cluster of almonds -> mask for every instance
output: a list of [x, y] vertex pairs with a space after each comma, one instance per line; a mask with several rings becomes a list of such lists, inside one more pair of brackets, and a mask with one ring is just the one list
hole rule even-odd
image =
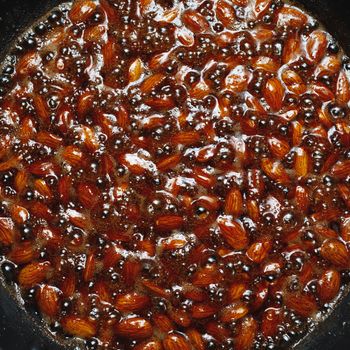
[[312, 319], [337, 297], [350, 267], [350, 181], [349, 66], [331, 37], [307, 14], [278, 0], [95, 0], [75, 0], [72, 5], [53, 12], [19, 42], [1, 76], [0, 127], [0, 246], [3, 257], [2, 269], [8, 281], [18, 282], [27, 305], [36, 306], [55, 333], [86, 339], [87, 348], [150, 350], [272, 349], [305, 333]]

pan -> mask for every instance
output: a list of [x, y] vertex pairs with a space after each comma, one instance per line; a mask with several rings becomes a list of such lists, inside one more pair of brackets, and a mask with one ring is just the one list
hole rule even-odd
[[[14, 287], [5, 283], [4, 276], [0, 275], [0, 350], [73, 350], [86, 349], [86, 345], [55, 339], [51, 333], [42, 327], [39, 315], [35, 310], [29, 310], [24, 307]], [[338, 300], [331, 315], [321, 322], [296, 345], [292, 349], [299, 350], [341, 350], [350, 349], [350, 287], [346, 287], [343, 292], [343, 296]], [[59, 0], [0, 0], [0, 54], [4, 56], [11, 44], [19, 34], [49, 10], [63, 2]], [[335, 37], [346, 52], [350, 54], [350, 5], [348, 0], [300, 0], [295, 3], [304, 7], [322, 23], [331, 34]], [[89, 344], [88, 348], [93, 349], [93, 345]], [[291, 348], [286, 344], [285, 349]]]

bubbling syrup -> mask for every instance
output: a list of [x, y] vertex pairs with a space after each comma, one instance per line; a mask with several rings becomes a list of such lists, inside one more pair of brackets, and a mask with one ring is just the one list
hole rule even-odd
[[315, 20], [302, 10], [278, 0], [96, 0], [78, 0], [56, 10], [25, 34], [8, 57], [0, 81], [0, 247], [3, 258], [2, 269], [6, 280], [19, 286], [26, 305], [37, 308], [46, 323], [56, 335], [85, 339], [86, 349], [184, 350], [227, 349], [273, 349], [292, 344], [309, 331], [318, 316], [326, 315], [347, 281], [350, 264], [350, 183], [349, 64], [334, 40]]

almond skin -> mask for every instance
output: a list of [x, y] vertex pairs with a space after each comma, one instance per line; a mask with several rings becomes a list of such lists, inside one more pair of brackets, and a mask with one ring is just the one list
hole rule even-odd
[[314, 63], [318, 62], [322, 59], [326, 52], [327, 46], [328, 41], [325, 32], [321, 31], [316, 31], [312, 33], [308, 39], [306, 44], [306, 48], [307, 56], [310, 62]]
[[303, 317], [310, 317], [317, 309], [317, 304], [315, 299], [313, 296], [305, 294], [302, 294], [298, 295], [289, 295], [286, 299], [286, 303], [287, 307], [293, 310], [298, 314]]
[[242, 249], [246, 248], [249, 242], [249, 238], [247, 233], [243, 227], [237, 222], [232, 220], [229, 216], [225, 216], [220, 218], [218, 224], [220, 228], [221, 233], [227, 242], [232, 248], [237, 249]]
[[248, 316], [240, 322], [238, 328], [237, 335], [235, 338], [235, 348], [238, 350], [247, 350], [251, 349], [252, 346], [258, 329], [258, 325], [256, 321], [250, 316]]
[[137, 347], [133, 348], [136, 350], [163, 350], [163, 348], [162, 344], [160, 340], [152, 340], [144, 342], [143, 342], [135, 346]]
[[183, 15], [182, 19], [185, 26], [195, 33], [201, 33], [206, 31], [209, 27], [207, 20], [200, 14], [195, 11], [191, 10], [187, 10]]
[[75, 336], [88, 339], [96, 335], [96, 327], [95, 323], [88, 319], [81, 318], [72, 316], [69, 316], [62, 319], [61, 323], [64, 331], [69, 334]]
[[25, 288], [29, 288], [32, 287], [41, 282], [45, 280], [47, 276], [47, 274], [50, 268], [50, 263], [46, 262], [41, 263], [37, 262], [34, 262], [29, 264], [22, 268], [22, 269], [19, 273], [18, 278], [19, 284]]
[[15, 238], [14, 225], [13, 221], [9, 218], [0, 217], [0, 242], [4, 245], [9, 245], [13, 243]]
[[339, 292], [341, 283], [341, 277], [339, 272], [335, 270], [331, 269], [326, 271], [321, 275], [321, 276], [318, 282], [318, 293], [319, 297], [322, 302], [328, 302], [336, 297]]
[[216, 11], [216, 15], [219, 21], [221, 21], [225, 27], [230, 27], [234, 24], [235, 20], [235, 12], [233, 6], [228, 2], [224, 0], [220, 0], [217, 4]]
[[237, 189], [232, 189], [228, 194], [225, 201], [225, 213], [231, 215], [238, 217], [240, 216], [243, 210], [243, 200], [241, 192]]
[[235, 302], [228, 306], [223, 309], [221, 317], [221, 321], [225, 323], [238, 320], [245, 316], [249, 311], [248, 307], [246, 305], [241, 302]]
[[268, 255], [272, 245], [270, 241], [260, 241], [262, 242], [257, 242], [251, 245], [247, 251], [247, 255], [249, 259], [256, 263], [261, 263], [267, 256]]
[[278, 26], [286, 26], [295, 28], [299, 28], [301, 27], [306, 23], [307, 19], [306, 15], [301, 12], [300, 10], [293, 7], [287, 5], [283, 7], [279, 13], [278, 20]]
[[178, 216], [172, 216], [168, 215], [170, 216], [165, 216], [159, 217], [156, 221], [156, 228], [160, 231], [169, 231], [181, 228], [181, 225], [182, 227], [184, 221], [182, 217]]
[[164, 350], [190, 350], [193, 348], [192, 347], [185, 337], [179, 334], [169, 334], [163, 341], [163, 344]]
[[189, 329], [186, 334], [194, 348], [198, 350], [205, 350], [205, 345], [202, 336], [198, 331], [194, 329]]
[[217, 310], [217, 308], [211, 305], [207, 304], [197, 304], [192, 307], [192, 317], [195, 319], [203, 319], [211, 316], [215, 314]]
[[349, 266], [350, 258], [349, 253], [346, 247], [343, 243], [336, 239], [328, 239], [322, 244], [320, 253], [323, 258], [336, 266], [345, 268]]
[[73, 23], [77, 23], [86, 21], [93, 13], [96, 7], [96, 5], [93, 1], [85, 0], [79, 0], [74, 3], [74, 5], [69, 14], [70, 19]]
[[37, 301], [41, 312], [46, 315], [50, 317], [52, 317], [56, 316], [59, 310], [59, 293], [57, 288], [48, 285], [44, 285], [38, 290], [37, 295]]
[[125, 319], [118, 323], [115, 328], [117, 334], [122, 337], [130, 339], [144, 339], [149, 337], [152, 335], [153, 331], [152, 325], [146, 320], [142, 318], [138, 317], [131, 317], [126, 319]]
[[275, 78], [270, 78], [267, 82], [264, 89], [263, 94], [267, 102], [274, 111], [278, 111], [281, 109], [283, 102], [283, 98], [285, 90], [279, 79]]
[[139, 294], [135, 292], [133, 293], [129, 293], [122, 295], [118, 296], [116, 300], [115, 305], [117, 309], [123, 312], [135, 312], [143, 309], [149, 305], [150, 300], [148, 296]]
[[261, 326], [262, 332], [266, 337], [271, 337], [275, 336], [278, 332], [278, 326], [281, 322], [283, 318], [283, 314], [281, 309], [275, 308], [268, 308], [264, 313], [262, 318], [262, 322]]

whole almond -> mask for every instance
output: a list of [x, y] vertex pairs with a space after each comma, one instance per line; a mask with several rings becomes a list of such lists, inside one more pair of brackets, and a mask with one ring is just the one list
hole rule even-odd
[[4, 245], [10, 245], [14, 242], [15, 234], [15, 229], [13, 221], [10, 218], [0, 217], [0, 242]]
[[323, 273], [319, 279], [318, 284], [318, 294], [321, 301], [325, 303], [330, 301], [336, 297], [339, 292], [341, 283], [341, 278], [340, 274], [337, 270], [331, 269], [330, 269], [324, 272]]
[[152, 335], [153, 331], [152, 325], [145, 319], [138, 317], [131, 317], [123, 320], [117, 324], [115, 328], [117, 335], [129, 339], [144, 339], [149, 337]]
[[308, 60], [314, 64], [320, 61], [324, 56], [326, 52], [327, 46], [328, 41], [325, 32], [317, 30], [312, 33], [311, 33], [309, 38], [307, 40], [306, 45], [306, 49]]
[[47, 285], [43, 285], [38, 289], [37, 296], [37, 300], [40, 311], [44, 314], [50, 317], [52, 317], [56, 316], [59, 310], [59, 293], [58, 289], [52, 286]]
[[336, 239], [328, 239], [322, 244], [320, 252], [322, 257], [329, 262], [335, 265], [336, 266], [345, 268], [349, 266], [350, 260], [350, 256], [345, 244], [340, 241]]
[[317, 309], [317, 304], [315, 299], [312, 295], [304, 294], [300, 294], [298, 295], [294, 294], [286, 297], [286, 303], [287, 307], [293, 310], [298, 314], [303, 317], [310, 317]]
[[18, 280], [20, 285], [25, 288], [29, 288], [34, 286], [39, 283], [45, 280], [47, 276], [48, 272], [50, 268], [50, 263], [48, 262], [44, 262], [40, 263], [38, 262], [34, 262], [29, 264], [22, 268], [20, 272], [19, 271]]
[[273, 111], [279, 111], [282, 107], [285, 90], [282, 84], [278, 78], [270, 78], [267, 82], [263, 91], [263, 94], [266, 101], [270, 106]]
[[257, 322], [256, 321], [253, 317], [249, 316], [248, 316], [242, 320], [238, 325], [237, 334], [235, 338], [235, 349], [240, 350], [247, 350], [251, 349], [255, 338], [257, 334], [258, 326]]
[[187, 10], [183, 15], [182, 20], [185, 26], [195, 33], [201, 33], [206, 31], [209, 27], [209, 25], [206, 19], [202, 15], [197, 12], [193, 10]]
[[192, 348], [191, 344], [189, 342], [184, 336], [180, 334], [172, 333], [173, 334], [169, 334], [163, 341], [163, 344], [164, 350], [191, 350]]
[[275, 336], [278, 332], [278, 326], [281, 322], [283, 318], [283, 313], [281, 309], [277, 308], [268, 308], [270, 309], [266, 309], [262, 317], [262, 319], [261, 330], [265, 337], [271, 337]]
[[223, 237], [226, 241], [232, 248], [240, 250], [246, 248], [249, 243], [249, 237], [245, 229], [237, 222], [231, 219], [230, 216], [223, 216], [218, 219], [218, 223], [221, 233]]
[[117, 309], [123, 312], [135, 312], [141, 310], [149, 305], [150, 300], [148, 296], [133, 292], [134, 293], [129, 293], [121, 295], [120, 295], [116, 298], [115, 305]]
[[87, 339], [92, 337], [96, 335], [97, 329], [96, 324], [89, 319], [87, 318], [82, 318], [74, 316], [67, 316], [62, 319], [61, 322], [62, 327], [65, 332], [71, 335]]

